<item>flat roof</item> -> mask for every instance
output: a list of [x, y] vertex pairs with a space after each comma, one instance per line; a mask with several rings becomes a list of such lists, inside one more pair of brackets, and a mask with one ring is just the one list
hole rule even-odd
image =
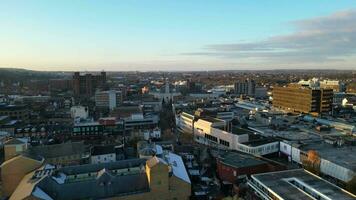
[[228, 165], [232, 167], [237, 168], [251, 167], [260, 165], [267, 164], [267, 162], [260, 160], [252, 156], [235, 152], [229, 152], [227, 153], [222, 155], [219, 160], [220, 160], [221, 163]]
[[266, 144], [270, 144], [269, 143], [280, 141], [275, 138], [270, 137], [266, 137], [258, 134], [249, 134], [249, 141], [244, 143], [241, 143], [245, 145], [254, 147]]
[[340, 147], [336, 147], [333, 145], [323, 142], [309, 142], [299, 147], [302, 151], [306, 151], [313, 150], [317, 151], [321, 158], [322, 158], [351, 170], [356, 171], [356, 157], [355, 150], [356, 149], [351, 146]]
[[287, 200], [314, 199], [308, 194], [291, 183], [289, 181], [297, 181], [305, 185], [307, 189], [312, 189], [317, 192], [321, 195], [325, 196], [330, 199], [347, 200], [352, 200], [356, 198], [356, 196], [349, 193], [344, 190], [309, 172], [302, 169], [297, 169], [295, 170], [290, 170], [275, 172], [265, 173], [254, 175], [252, 175], [252, 178], [263, 184], [266, 187], [282, 198]]
[[231, 130], [231, 133], [237, 135], [252, 134], [253, 134], [253, 132], [247, 129], [242, 128], [235, 126], [233, 126]]
[[224, 121], [213, 117], [205, 116], [204, 117], [200, 117], [200, 119], [213, 123], [224, 122]]

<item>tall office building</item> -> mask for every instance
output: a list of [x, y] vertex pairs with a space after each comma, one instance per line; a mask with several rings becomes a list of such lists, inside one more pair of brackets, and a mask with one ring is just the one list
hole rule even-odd
[[234, 87], [235, 93], [239, 95], [243, 95], [254, 96], [255, 94], [255, 90], [256, 86], [255, 81], [250, 79], [247, 79], [243, 81], [239, 81], [235, 83]]
[[106, 72], [101, 72], [100, 75], [85, 74], [81, 75], [80, 72], [75, 72], [73, 76], [73, 90], [75, 95], [78, 96], [93, 96], [93, 93], [94, 95], [96, 89], [100, 87], [104, 87], [106, 83]]
[[277, 87], [273, 88], [273, 106], [289, 111], [293, 112], [306, 113], [323, 113], [330, 112], [332, 103], [333, 93], [333, 89], [325, 89], [305, 87], [295, 86], [288, 86], [286, 87]]
[[95, 94], [95, 103], [97, 107], [104, 108], [108, 108], [111, 110], [112, 110], [122, 103], [123, 99], [123, 96], [121, 91], [110, 90], [108, 91], [97, 91]]

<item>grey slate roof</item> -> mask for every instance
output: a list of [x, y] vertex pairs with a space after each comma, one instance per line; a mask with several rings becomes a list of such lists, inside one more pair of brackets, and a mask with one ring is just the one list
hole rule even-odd
[[127, 160], [109, 163], [80, 165], [78, 166], [70, 166], [58, 169], [57, 173], [63, 173], [67, 175], [84, 174], [82, 173], [96, 172], [95, 177], [88, 179], [82, 179], [82, 180], [59, 183], [50, 176], [48, 176], [41, 180], [36, 186], [38, 187], [52, 198], [60, 200], [89, 199], [99, 199], [117, 196], [122, 196], [137, 193], [148, 192], [149, 190], [148, 178], [145, 172], [139, 172], [135, 174], [117, 175], [113, 174], [110, 170], [119, 169], [144, 165], [146, 160], [144, 159], [130, 159], [132, 160]]
[[53, 158], [65, 156], [80, 154], [82, 154], [89, 151], [88, 147], [82, 142], [70, 142], [66, 143], [51, 145], [45, 145], [30, 147], [28, 151], [29, 151], [29, 154], [39, 155], [47, 159], [49, 158]]
[[63, 184], [58, 184], [56, 181], [49, 177], [47, 177], [40, 182], [37, 186], [54, 199], [60, 200], [83, 199], [96, 199], [112, 197], [117, 196], [122, 196], [134, 193], [138, 193], [145, 192], [149, 191], [148, 179], [145, 173], [137, 174], [122, 176], [106, 176], [105, 178], [93, 179], [85, 181], [79, 182], [75, 182]]

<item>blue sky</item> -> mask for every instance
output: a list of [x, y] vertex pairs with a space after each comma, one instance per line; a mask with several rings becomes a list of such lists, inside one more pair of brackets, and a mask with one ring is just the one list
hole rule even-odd
[[[155, 70], [209, 70], [232, 69], [267, 69], [290, 68], [334, 68], [355, 69], [355, 52], [350, 44], [356, 44], [356, 29], [349, 28], [352, 23], [356, 24], [356, 2], [351, 0], [339, 1], [310, 0], [300, 1], [257, 1], [251, 0], [247, 1], [171, 0], [156, 1], [152, 0], [103, 0], [63, 0], [59, 1], [49, 0], [14, 0], [0, 1], [0, 67], [16, 67], [39, 70], [140, 70], [144, 71]], [[337, 29], [345, 32], [334, 32], [333, 27], [324, 28], [334, 23], [338, 25]], [[306, 36], [300, 39], [300, 35]]]

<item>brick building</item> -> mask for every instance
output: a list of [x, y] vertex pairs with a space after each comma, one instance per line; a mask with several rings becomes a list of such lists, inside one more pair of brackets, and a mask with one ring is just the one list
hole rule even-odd
[[219, 178], [223, 181], [234, 184], [238, 182], [239, 179], [244, 179], [244, 178], [253, 174], [268, 172], [282, 170], [285, 168], [279, 165], [273, 165], [266, 161], [257, 158], [250, 155], [234, 152], [230, 152], [220, 156], [217, 160], [217, 170]]
[[106, 72], [101, 72], [100, 75], [93, 75], [89, 73], [81, 75], [80, 72], [75, 72], [73, 76], [73, 90], [75, 95], [78, 96], [84, 95], [85, 96], [89, 96], [89, 97], [94, 95], [97, 88], [104, 87], [106, 83]]

